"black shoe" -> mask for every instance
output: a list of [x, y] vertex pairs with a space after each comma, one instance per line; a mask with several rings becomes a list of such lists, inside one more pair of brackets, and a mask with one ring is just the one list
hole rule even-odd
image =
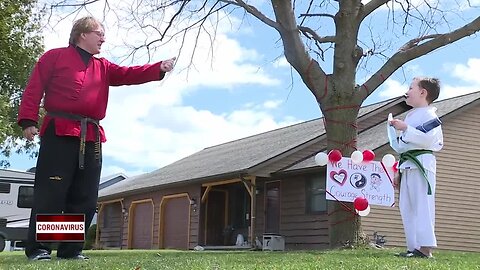
[[73, 255], [75, 256], [62, 257], [58, 257], [59, 259], [76, 260], [88, 260], [90, 259], [86, 256], [80, 253], [81, 254]]
[[413, 251], [406, 250], [408, 251], [404, 252], [403, 252], [395, 254], [395, 256], [409, 258], [409, 257], [413, 257], [414, 255]]
[[413, 256], [411, 257], [424, 258], [432, 258], [434, 257], [430, 255], [430, 256], [425, 254], [419, 250], [418, 249], [414, 249], [413, 253], [412, 251]]
[[47, 251], [43, 250], [39, 250], [39, 251], [32, 254], [33, 255], [28, 256], [28, 259], [34, 261], [47, 261], [51, 260], [51, 256]]

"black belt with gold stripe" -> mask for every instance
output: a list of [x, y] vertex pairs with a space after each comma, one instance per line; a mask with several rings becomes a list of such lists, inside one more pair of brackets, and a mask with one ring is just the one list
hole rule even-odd
[[99, 120], [94, 119], [80, 115], [62, 112], [47, 112], [47, 115], [54, 118], [61, 118], [78, 121], [80, 122], [80, 137], [79, 160], [79, 169], [84, 169], [85, 147], [86, 142], [87, 126], [88, 123], [94, 124], [96, 127], [95, 153], [95, 158], [101, 163], [101, 150], [100, 131]]

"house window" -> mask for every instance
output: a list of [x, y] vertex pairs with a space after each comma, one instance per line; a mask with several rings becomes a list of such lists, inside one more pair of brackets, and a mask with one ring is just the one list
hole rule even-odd
[[306, 180], [306, 213], [311, 214], [315, 214], [322, 213], [327, 211], [327, 205], [325, 187], [325, 178], [320, 176], [316, 176]]
[[33, 204], [33, 196], [34, 188], [31, 186], [20, 186], [18, 192], [18, 198], [17, 207], [20, 208], [32, 208]]

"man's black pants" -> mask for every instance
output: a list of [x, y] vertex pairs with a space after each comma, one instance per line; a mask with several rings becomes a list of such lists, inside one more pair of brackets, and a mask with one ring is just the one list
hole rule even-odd
[[[101, 169], [101, 162], [95, 158], [94, 142], [87, 142], [85, 152], [85, 166], [83, 170], [79, 170], [79, 155], [80, 139], [76, 137], [55, 135], [54, 120], [51, 120], [41, 140], [35, 175], [34, 194], [34, 204], [31, 213], [28, 237], [25, 253], [28, 257], [35, 256], [42, 248], [51, 254], [51, 249], [48, 244], [36, 242], [36, 214], [74, 214], [78, 213], [85, 214], [85, 232], [89, 227], [96, 210]], [[83, 251], [83, 242], [61, 242], [57, 250], [57, 257], [67, 258], [75, 256]]]

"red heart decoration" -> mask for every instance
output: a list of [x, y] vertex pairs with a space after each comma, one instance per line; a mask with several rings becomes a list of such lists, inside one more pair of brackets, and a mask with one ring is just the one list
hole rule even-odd
[[347, 173], [345, 170], [341, 169], [341, 170], [337, 172], [335, 171], [331, 171], [330, 173], [330, 177], [333, 181], [337, 183], [341, 186], [343, 186], [347, 179]]

